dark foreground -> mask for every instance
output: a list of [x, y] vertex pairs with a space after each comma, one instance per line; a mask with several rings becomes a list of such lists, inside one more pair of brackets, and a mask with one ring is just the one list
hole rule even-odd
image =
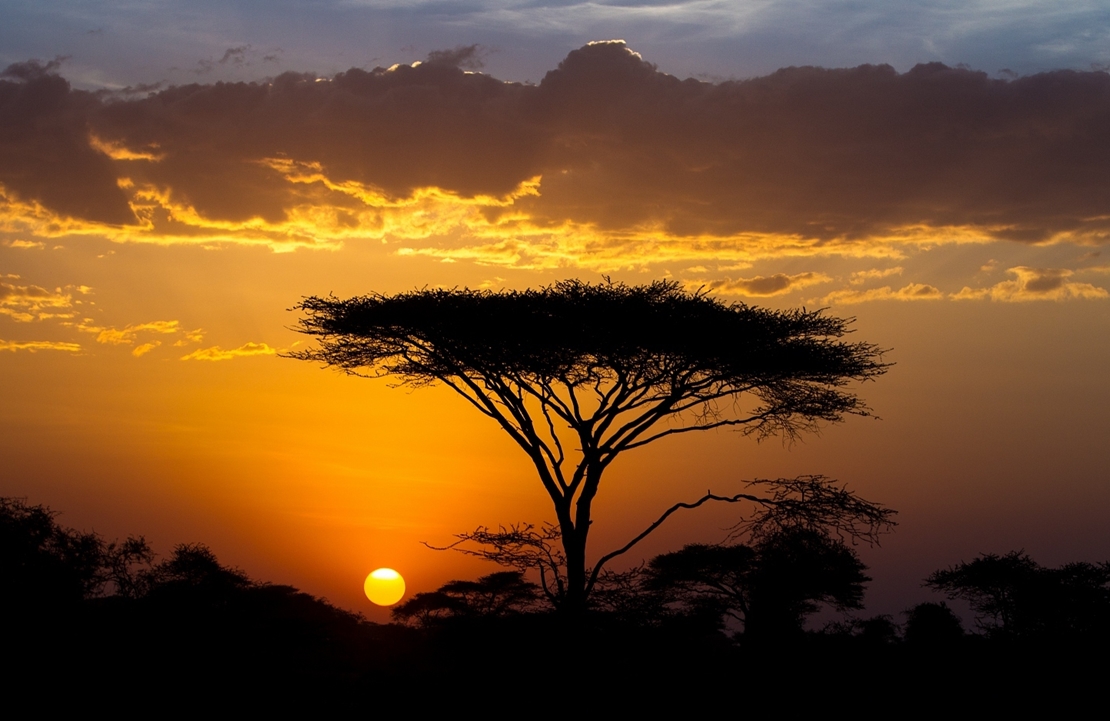
[[8, 699], [27, 694], [45, 708], [78, 710], [109, 706], [121, 711], [188, 709], [294, 709], [308, 712], [466, 709], [518, 714], [577, 714], [585, 710], [720, 709], [731, 715], [755, 708], [774, 708], [780, 713], [830, 707], [861, 713], [916, 709], [925, 713], [972, 712], [1036, 704], [1063, 708], [1103, 692], [1107, 668], [1104, 642], [1018, 643], [970, 635], [937, 643], [834, 633], [812, 633], [759, 645], [736, 644], [722, 634], [702, 635], [675, 629], [632, 627], [604, 618], [588, 618], [573, 624], [550, 614], [448, 623], [434, 630], [370, 624], [287, 587], [262, 586], [238, 597], [218, 601], [185, 596], [138, 602], [108, 598], [60, 616], [31, 613], [5, 619]]

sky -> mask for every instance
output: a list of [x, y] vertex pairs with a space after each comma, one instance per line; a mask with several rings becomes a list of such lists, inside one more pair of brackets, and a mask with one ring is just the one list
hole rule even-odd
[[[113, 538], [142, 533], [164, 555], [175, 543], [200, 541], [255, 578], [291, 584], [382, 621], [389, 617], [362, 597], [362, 578], [377, 566], [397, 568], [413, 592], [496, 569], [459, 555], [428, 550], [478, 526], [552, 520], [549, 503], [526, 458], [501, 431], [447, 390], [354, 378], [283, 356], [312, 342], [295, 331], [300, 298], [446, 287], [521, 289], [573, 278], [641, 283], [666, 278], [730, 301], [854, 317], [853, 338], [888, 349], [889, 373], [855, 389], [879, 418], [851, 418], [791, 444], [723, 431], [674, 437], [627, 455], [610, 470], [598, 498], [591, 540], [594, 556], [621, 545], [676, 501], [738, 490], [749, 479], [822, 473], [899, 512], [899, 527], [876, 548], [859, 548], [872, 573], [868, 612], [896, 614], [931, 595], [919, 585], [928, 572], [986, 553], [1023, 549], [1043, 564], [1110, 559], [1110, 375], [1110, 9], [1097, 2], [594, 2], [5, 2], [0, 7], [0, 417], [0, 494], [51, 506], [62, 523]], [[644, 542], [630, 562], [689, 543], [721, 541], [737, 510], [721, 508], [681, 515]]]

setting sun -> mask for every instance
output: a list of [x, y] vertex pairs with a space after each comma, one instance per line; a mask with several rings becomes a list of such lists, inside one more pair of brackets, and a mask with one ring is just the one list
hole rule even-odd
[[364, 583], [364, 590], [367, 597], [375, 604], [381, 606], [390, 606], [396, 603], [405, 595], [405, 581], [397, 571], [387, 568], [379, 568], [368, 575]]

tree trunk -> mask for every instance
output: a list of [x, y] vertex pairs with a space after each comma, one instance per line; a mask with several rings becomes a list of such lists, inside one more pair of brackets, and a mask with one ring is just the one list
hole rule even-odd
[[588, 528], [582, 529], [571, 527], [569, 532], [564, 528], [562, 537], [567, 566], [567, 591], [560, 611], [571, 617], [578, 617], [584, 614], [586, 607], [586, 535]]
[[590, 528], [592, 502], [597, 492], [603, 468], [600, 464], [589, 462], [582, 491], [575, 504], [575, 514], [572, 522], [569, 506], [566, 510], [566, 521], [562, 523], [564, 552], [566, 556], [568, 587], [563, 609], [569, 617], [578, 617], [584, 614], [587, 606], [588, 585], [587, 562], [587, 540]]

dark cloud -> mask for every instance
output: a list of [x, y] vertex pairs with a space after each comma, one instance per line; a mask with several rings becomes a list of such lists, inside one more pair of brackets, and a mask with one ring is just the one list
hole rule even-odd
[[1024, 286], [1025, 290], [1031, 293], [1049, 293], [1055, 291], [1064, 286], [1066, 279], [1070, 273], [1066, 273], [1056, 269], [1033, 269], [1037, 272], [1026, 279]]
[[68, 60], [69, 56], [56, 56], [55, 58], [44, 63], [36, 59], [14, 63], [6, 67], [0, 74], [0, 79], [8, 79], [20, 81], [32, 81], [57, 72], [64, 62]]
[[524, 86], [511, 85], [444, 65], [427, 64], [372, 72], [352, 69], [326, 81], [307, 75], [285, 73], [268, 84], [236, 84], [192, 85], [170, 88], [142, 100], [106, 104], [92, 121], [99, 135], [131, 147], [158, 147], [165, 159], [132, 172], [168, 189], [206, 215], [238, 221], [257, 216], [273, 221], [280, 220], [286, 208], [311, 188], [288, 185], [275, 170], [257, 161], [272, 157], [321, 164], [331, 179], [373, 185], [394, 196], [406, 196], [418, 187], [436, 186], [467, 196], [482, 194], [504, 195], [541, 170], [536, 158], [543, 144], [538, 125], [525, 119]]
[[165, 81], [151, 83], [144, 83], [126, 87], [115, 92], [124, 95], [131, 95], [151, 93], [156, 91], [166, 84]]
[[234, 64], [242, 64], [245, 60], [245, 54], [250, 49], [249, 45], [228, 48], [218, 62], [220, 64], [226, 64], [230, 62]]
[[778, 273], [768, 276], [757, 276], [750, 278], [715, 280], [706, 282], [690, 281], [686, 284], [691, 287], [700, 287], [713, 292], [725, 294], [734, 294], [755, 297], [766, 297], [784, 294], [805, 287], [826, 282], [832, 279], [823, 274], [812, 272], [806, 272], [794, 275], [788, 275], [784, 273]]
[[[127, 211], [108, 160], [88, 147], [88, 132], [124, 148], [158, 148], [159, 162], [130, 162], [127, 177], [156, 185], [211, 218], [280, 220], [291, 206], [322, 190], [322, 184], [290, 184], [265, 158], [313, 165], [333, 183], [356, 182], [399, 198], [431, 185], [461, 196], [504, 196], [529, 178], [543, 176], [539, 195], [517, 200], [514, 212], [527, 212], [538, 224], [589, 223], [613, 231], [650, 227], [678, 236], [780, 233], [821, 240], [890, 234], [911, 226], [969, 226], [1000, 239], [1034, 242], [1062, 234], [1105, 238], [1110, 231], [1110, 74], [1060, 71], [1008, 80], [933, 63], [900, 74], [886, 65], [847, 69], [789, 68], [751, 80], [710, 83], [669, 77], [619, 43], [601, 43], [575, 50], [537, 85], [512, 84], [459, 69], [481, 55], [478, 45], [438, 51], [417, 67], [347, 71], [327, 80], [288, 72], [269, 83], [199, 84], [167, 88], [142, 99], [108, 101], [75, 91], [56, 75], [9, 70], [21, 82], [1, 82], [4, 186], [64, 213], [120, 223]], [[332, 199], [339, 205], [359, 203], [348, 195]]]
[[1061, 268], [1038, 268], [1019, 266], [1006, 270], [1014, 278], [1003, 281], [987, 288], [974, 289], [966, 287], [951, 297], [959, 300], [978, 299], [988, 299], [1005, 302], [1044, 301], [1048, 300], [1057, 301], [1075, 299], [1104, 299], [1110, 296], [1107, 290], [1089, 283], [1070, 280], [1075, 274], [1074, 270]]
[[459, 46], [452, 49], [431, 51], [424, 62], [431, 64], [435, 64], [472, 70], [477, 70], [484, 67], [484, 56], [487, 51], [481, 46], [476, 44], [465, 46]]
[[938, 64], [922, 65], [901, 76], [888, 66], [864, 66], [852, 69], [791, 68], [748, 81], [705, 84], [668, 77], [615, 46], [593, 46], [574, 52], [540, 84], [564, 150], [556, 161], [569, 173], [551, 176], [544, 194], [609, 227], [657, 220], [676, 233], [786, 232], [816, 237], [861, 236], [911, 224], [983, 226], [1019, 240], [1040, 240], [1056, 232], [1082, 229], [1088, 217], [1105, 215], [1110, 173], [1110, 75], [1061, 71], [1009, 82]]
[[111, 224], [123, 224], [135, 220], [124, 195], [117, 185], [117, 174], [109, 159], [90, 147], [88, 123], [104, 106], [93, 94], [73, 90], [67, 81], [52, 72], [62, 63], [60, 58], [44, 64], [33, 61], [8, 66], [0, 76], [7, 79], [0, 81], [0, 183], [19, 200], [36, 201], [61, 215]]
[[[210, 58], [198, 60], [196, 66], [188, 70], [193, 75], [205, 75], [217, 70], [219, 66], [229, 66], [233, 68], [240, 68], [253, 65], [248, 60], [248, 53], [254, 55], [253, 49], [250, 44], [228, 47], [217, 61]], [[277, 56], [266, 56], [275, 60]]]

